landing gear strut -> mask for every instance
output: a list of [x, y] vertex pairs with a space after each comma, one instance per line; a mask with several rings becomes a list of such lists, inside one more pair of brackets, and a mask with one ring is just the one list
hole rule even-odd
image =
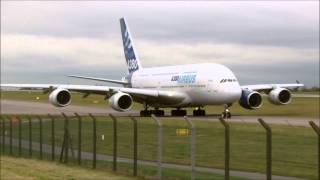
[[179, 108], [175, 109], [177, 110], [171, 110], [171, 116], [186, 116], [187, 115], [187, 111], [186, 110], [182, 110]]
[[152, 111], [148, 110], [148, 104], [146, 103], [144, 103], [144, 110], [140, 111], [140, 116], [143, 117], [150, 117], [151, 116], [151, 112]]
[[225, 110], [224, 111], [221, 115], [222, 118], [226, 119], [230, 119], [231, 118], [231, 114], [229, 110], [229, 108], [231, 105], [230, 104], [226, 104], [225, 106]]
[[197, 109], [193, 110], [193, 116], [205, 116], [206, 114], [205, 110], [204, 110], [199, 107]]
[[148, 106], [145, 102], [144, 106], [144, 110], [140, 111], [140, 116], [143, 117], [150, 117], [152, 113], [153, 114], [156, 116], [164, 116], [164, 114], [165, 114], [163, 110], [159, 110], [159, 108], [155, 108], [155, 110], [148, 110]]
[[156, 116], [164, 116], [165, 113], [164, 110], [160, 110], [157, 108], [154, 109], [156, 110], [152, 110], [151, 113], [152, 114], [154, 114]]

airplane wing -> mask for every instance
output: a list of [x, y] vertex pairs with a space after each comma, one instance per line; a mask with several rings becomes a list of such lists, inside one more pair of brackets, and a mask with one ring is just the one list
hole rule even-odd
[[82, 79], [92, 80], [106, 82], [115, 83], [117, 84], [128, 85], [129, 83], [125, 81], [116, 80], [110, 79], [99, 78], [93, 77], [82, 76], [72, 75], [68, 75], [68, 77], [70, 77]]
[[173, 91], [154, 90], [150, 89], [129, 88], [119, 87], [98, 86], [92, 85], [78, 85], [56, 84], [1, 84], [0, 86], [2, 90], [6, 90], [3, 88], [12, 88], [22, 90], [42, 90], [45, 92], [49, 92], [59, 88], [64, 89], [66, 89], [70, 91], [79, 92], [89, 94], [97, 94], [104, 95], [107, 97], [109, 97], [118, 92], [121, 92], [129, 94], [135, 99], [146, 99], [165, 98], [169, 98], [172, 100], [181, 101], [186, 98], [185, 94]]
[[246, 89], [256, 91], [263, 91], [268, 90], [266, 91], [271, 90], [277, 88], [284, 88], [293, 89], [297, 88], [302, 87], [305, 85], [303, 84], [295, 83], [297, 84], [263, 84], [253, 85], [249, 85], [241, 86], [241, 89]]

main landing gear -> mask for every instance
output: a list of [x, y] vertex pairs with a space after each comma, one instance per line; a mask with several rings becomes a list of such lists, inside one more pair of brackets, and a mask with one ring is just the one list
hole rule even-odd
[[225, 119], [230, 119], [231, 117], [231, 112], [229, 111], [229, 107], [232, 105], [227, 104], [226, 103], [224, 112], [222, 112], [221, 117]]
[[186, 110], [182, 110], [179, 108], [175, 109], [177, 110], [171, 110], [171, 116], [186, 116], [187, 115], [187, 111]]
[[140, 111], [140, 116], [143, 117], [150, 117], [152, 113], [153, 114], [156, 116], [164, 116], [165, 113], [164, 110], [154, 109], [156, 110], [144, 110]]
[[193, 116], [205, 116], [206, 114], [205, 110], [202, 109], [199, 107], [194, 110], [193, 111]]
[[164, 110], [159, 110], [159, 108], [155, 108], [155, 110], [148, 110], [148, 107], [146, 103], [144, 106], [144, 108], [145, 110], [140, 111], [140, 116], [143, 117], [150, 117], [152, 113], [153, 114], [156, 116], [164, 116], [165, 113]]

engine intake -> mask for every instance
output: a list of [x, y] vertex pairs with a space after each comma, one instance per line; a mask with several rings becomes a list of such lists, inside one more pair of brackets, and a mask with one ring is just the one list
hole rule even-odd
[[292, 98], [291, 92], [287, 89], [283, 88], [277, 88], [270, 91], [270, 93], [268, 95], [268, 99], [272, 104], [279, 105], [285, 105], [290, 103]]
[[127, 111], [131, 109], [133, 104], [133, 100], [131, 96], [128, 94], [120, 92], [119, 92], [115, 94], [109, 99], [109, 102], [112, 108], [118, 111]]
[[243, 90], [242, 93], [241, 97], [239, 101], [239, 104], [243, 107], [247, 109], [257, 109], [261, 107], [262, 103], [262, 98], [261, 94], [255, 91]]
[[49, 98], [50, 103], [54, 105], [55, 106], [60, 107], [64, 107], [70, 104], [71, 102], [71, 93], [66, 89], [59, 89], [59, 88], [55, 90], [50, 93]]

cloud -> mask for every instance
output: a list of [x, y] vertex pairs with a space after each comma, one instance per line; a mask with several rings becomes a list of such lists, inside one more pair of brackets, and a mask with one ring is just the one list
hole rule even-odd
[[[12, 34], [3, 34], [1, 43], [2, 51], [1, 57], [4, 61], [5, 66], [16, 65], [20, 64], [21, 67], [32, 66], [36, 65], [38, 66], [51, 64], [50, 68], [63, 68], [81, 66], [119, 65], [124, 63], [122, 45], [120, 39], [75, 38], [68, 38], [43, 36]], [[136, 46], [143, 63], [147, 66], [158, 65], [166, 65], [207, 62], [230, 64], [264, 64], [288, 62], [293, 63], [303, 60], [312, 61], [319, 58], [319, 52], [311, 49], [300, 49], [281, 47], [259, 46], [236, 44], [200, 43], [193, 44], [181, 43], [161, 43], [152, 41], [138, 40]], [[27, 58], [32, 56], [32, 60]], [[6, 59], [11, 59], [11, 61], [6, 61]], [[53, 59], [57, 61], [50, 61]]]
[[[68, 74], [81, 74], [102, 76], [100, 74], [106, 75], [117, 76], [125, 74], [126, 68], [120, 36], [119, 39], [82, 38], [26, 35], [18, 34], [3, 34], [1, 42], [1, 51], [2, 69], [5, 74], [21, 73], [40, 73], [45, 75], [54, 74], [61, 76]], [[319, 57], [319, 50], [281, 47], [259, 46], [224, 43], [177, 43], [168, 43], [149, 41], [142, 39], [136, 39], [135, 45], [141, 60], [141, 63], [146, 67], [195, 63], [220, 63], [241, 71], [240, 75], [251, 79], [245, 75], [241, 75], [243, 73], [251, 75], [257, 73], [272, 74], [277, 77], [282, 68], [287, 73], [295, 71], [298, 76], [303, 76], [305, 70], [299, 71], [303, 66], [313, 67], [317, 65]], [[314, 69], [313, 73], [320, 70]], [[265, 69], [260, 67], [270, 67]], [[316, 79], [312, 78], [314, 83]], [[312, 77], [312, 73], [308, 75]]]
[[[5, 68], [9, 68], [12, 66], [24, 68], [29, 66], [33, 69], [37, 68], [42, 69], [50, 65], [50, 68], [66, 68], [84, 66], [91, 66], [110, 65], [117, 64], [117, 61], [112, 61], [121, 58], [120, 47], [120, 42], [85, 38], [61, 38], [46, 36], [24, 35], [6, 34], [2, 36], [1, 44], [2, 50], [1, 56], [2, 62]], [[10, 62], [6, 60], [10, 58]]]
[[29, 1], [19, 2], [1, 1], [1, 79], [12, 82], [53, 82], [56, 78], [64, 82], [64, 74], [78, 74], [118, 78], [126, 72], [125, 63], [121, 41], [119, 23], [119, 18], [123, 16], [127, 17], [142, 63], [145, 67], [180, 64], [209, 62], [225, 64], [247, 83], [255, 82], [253, 77], [257, 77], [258, 81], [277, 81], [281, 78], [288, 80], [292, 78], [296, 78], [311, 85], [319, 85], [319, 1], [303, 2], [219, 2], [107, 2], [103, 1], [77, 2], [70, 1], [58, 2], [49, 1], [45, 2]]
[[113, 37], [119, 33], [119, 24], [118, 19], [126, 15], [134, 35], [138, 38], [168, 42], [173, 42], [177, 41], [206, 42], [232, 43], [258, 45], [295, 47], [306, 48], [315, 48], [319, 47], [319, 15], [319, 2], [231, 2], [139, 2], [30, 2], [6, 2], [1, 1], [2, 6], [1, 25], [2, 32], [9, 33], [56, 36], [63, 37], [91, 37], [100, 38]]

